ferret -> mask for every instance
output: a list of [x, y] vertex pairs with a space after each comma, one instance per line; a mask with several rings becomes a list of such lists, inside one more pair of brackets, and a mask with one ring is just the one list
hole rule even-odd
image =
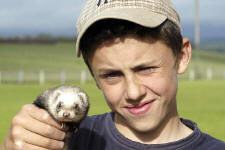
[[62, 127], [66, 126], [70, 128], [65, 139], [65, 145], [63, 150], [68, 150], [69, 148], [68, 144], [69, 138], [72, 134], [73, 132], [77, 132], [78, 129], [81, 122], [87, 115], [89, 108], [89, 102], [87, 94], [82, 90], [78, 87], [72, 86], [62, 85], [64, 86], [60, 86], [52, 88], [47, 89], [41, 93], [33, 103], [34, 104], [38, 107], [47, 110], [53, 118], [57, 121], [62, 124]]

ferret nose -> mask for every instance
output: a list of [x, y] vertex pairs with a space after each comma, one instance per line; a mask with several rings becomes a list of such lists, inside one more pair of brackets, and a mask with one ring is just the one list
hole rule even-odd
[[63, 118], [64, 117], [66, 118], [70, 116], [70, 113], [66, 112], [64, 112], [63, 114]]

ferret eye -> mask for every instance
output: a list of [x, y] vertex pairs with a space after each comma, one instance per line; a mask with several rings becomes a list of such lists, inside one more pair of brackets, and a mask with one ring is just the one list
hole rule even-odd
[[62, 103], [60, 101], [57, 105], [57, 108], [61, 108], [62, 107]]
[[78, 107], [78, 104], [75, 104], [74, 107], [76, 109], [78, 109], [79, 105]]

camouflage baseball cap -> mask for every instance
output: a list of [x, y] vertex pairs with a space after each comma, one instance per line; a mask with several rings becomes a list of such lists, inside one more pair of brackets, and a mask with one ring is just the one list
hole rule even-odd
[[143, 26], [153, 28], [158, 26], [163, 23], [166, 19], [168, 19], [177, 25], [180, 29], [181, 31], [179, 15], [178, 14], [175, 10], [170, 0], [88, 0], [78, 20], [76, 25], [78, 34], [76, 45], [76, 55], [79, 57], [81, 53], [80, 46], [80, 41], [83, 36], [89, 27], [93, 25], [95, 23], [100, 20], [107, 19], [120, 19], [129, 21]]

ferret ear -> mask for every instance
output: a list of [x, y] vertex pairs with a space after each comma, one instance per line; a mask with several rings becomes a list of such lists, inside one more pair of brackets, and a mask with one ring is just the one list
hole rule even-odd
[[37, 99], [32, 103], [35, 105], [40, 108], [43, 108], [44, 110], [45, 106], [46, 101], [45, 103], [46, 100], [46, 97], [45, 97], [41, 95], [37, 97]]
[[58, 98], [60, 94], [61, 96], [62, 92], [61, 91], [57, 91], [53, 93], [53, 95], [54, 93], [53, 98], [55, 102]]
[[84, 92], [79, 92], [78, 95], [83, 103], [85, 103], [85, 100], [89, 98], [88, 97]]

